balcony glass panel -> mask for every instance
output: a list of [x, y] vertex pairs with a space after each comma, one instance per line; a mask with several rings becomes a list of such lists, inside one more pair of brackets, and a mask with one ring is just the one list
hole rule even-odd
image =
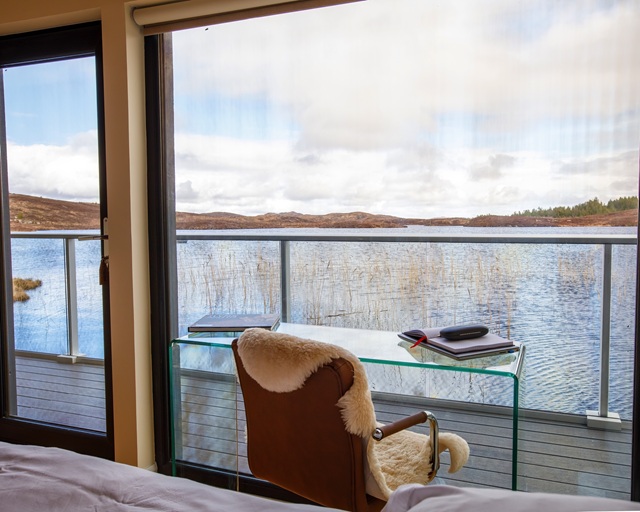
[[62, 240], [38, 239], [13, 239], [12, 244], [12, 262], [14, 275], [40, 280], [47, 285], [27, 291], [29, 298], [23, 302], [14, 302], [14, 332], [16, 349], [53, 354], [66, 354], [68, 350], [68, 339], [65, 292], [64, 247]]

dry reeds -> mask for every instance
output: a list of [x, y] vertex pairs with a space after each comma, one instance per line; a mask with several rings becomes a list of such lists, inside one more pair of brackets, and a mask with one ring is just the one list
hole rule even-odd
[[[514, 318], [530, 282], [575, 289], [582, 283], [595, 281], [594, 256], [588, 251], [562, 251], [546, 246], [525, 246], [517, 244], [490, 245], [421, 243], [373, 243], [293, 242], [291, 246], [290, 289], [291, 321], [298, 323], [395, 331], [418, 327], [432, 327], [462, 323], [485, 323], [497, 334], [511, 336]], [[279, 310], [280, 290], [280, 270], [278, 245], [272, 242], [189, 241], [190, 256], [184, 260], [188, 265], [178, 265], [179, 303], [187, 324], [197, 312], [273, 312]], [[547, 268], [551, 250], [558, 251], [557, 270]]]

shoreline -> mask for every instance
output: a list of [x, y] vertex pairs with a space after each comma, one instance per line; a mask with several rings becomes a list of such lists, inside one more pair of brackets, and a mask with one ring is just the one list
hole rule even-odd
[[[362, 212], [332, 213], [321, 215], [300, 214], [296, 212], [270, 213], [248, 216], [225, 212], [198, 213], [176, 212], [176, 230], [228, 230], [302, 228], [323, 228], [346, 229], [371, 228], [403, 228], [410, 225], [421, 226], [502, 227], [634, 227], [638, 225], [638, 212], [634, 209], [607, 214], [572, 217], [538, 217], [519, 215], [482, 215], [471, 218], [457, 217], [441, 217], [428, 219], [399, 217]], [[12, 232], [22, 232], [64, 230], [100, 230], [100, 213], [98, 204], [57, 200], [10, 193], [10, 228]]]

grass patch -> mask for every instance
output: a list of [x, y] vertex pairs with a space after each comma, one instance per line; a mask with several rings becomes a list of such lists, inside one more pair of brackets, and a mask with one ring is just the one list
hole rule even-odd
[[29, 300], [29, 296], [26, 292], [30, 290], [36, 289], [42, 285], [42, 281], [29, 278], [28, 279], [22, 278], [13, 278], [13, 302], [23, 302]]

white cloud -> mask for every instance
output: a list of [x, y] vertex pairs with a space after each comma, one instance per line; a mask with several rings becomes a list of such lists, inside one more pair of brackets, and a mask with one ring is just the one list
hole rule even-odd
[[193, 189], [193, 185], [191, 181], [187, 180], [180, 183], [176, 185], [176, 195], [177, 201], [182, 202], [191, 202], [196, 201], [199, 197], [199, 192]]
[[505, 169], [513, 167], [516, 162], [516, 158], [510, 155], [500, 154], [488, 156], [487, 162], [473, 167], [470, 170], [470, 177], [472, 181], [481, 180], [497, 180], [503, 178]]
[[[637, 152], [625, 152], [610, 158], [587, 161], [560, 162], [532, 152], [497, 155], [480, 149], [443, 153], [427, 150], [403, 149], [370, 151], [328, 150], [315, 153], [311, 160], [293, 144], [240, 140], [214, 137], [180, 135], [176, 140], [177, 167], [180, 180], [178, 187], [178, 209], [200, 212], [223, 211], [252, 215], [261, 213], [293, 211], [316, 214], [332, 212], [364, 211], [408, 217], [472, 216], [489, 213], [508, 214], [531, 208], [576, 204], [597, 195], [602, 200], [636, 193], [637, 181], [629, 170], [631, 161], [637, 160]], [[470, 179], [469, 168], [483, 172], [487, 167], [492, 169], [486, 179]], [[567, 172], [569, 166], [594, 169], [599, 172]], [[198, 191], [197, 195], [184, 197], [183, 190]], [[491, 179], [496, 168], [500, 172], [499, 179]]]
[[258, 97], [290, 108], [300, 128], [300, 143], [307, 149], [330, 148], [372, 149], [414, 143], [417, 132], [439, 133], [443, 117], [452, 112], [467, 112], [480, 117], [476, 129], [507, 133], [527, 127], [551, 116], [555, 122], [563, 118], [622, 114], [640, 108], [640, 67], [640, 5], [636, 2], [620, 2], [608, 9], [594, 2], [515, 3], [507, 0], [448, 2], [416, 0], [371, 0], [367, 2], [212, 27], [208, 29], [175, 34], [176, 90], [205, 97], [213, 91], [231, 98]]
[[94, 131], [78, 134], [67, 141], [66, 145], [46, 145], [42, 144], [20, 145], [8, 141], [7, 149], [9, 189], [11, 193], [19, 193], [73, 201], [98, 202], [99, 198], [97, 133]]

